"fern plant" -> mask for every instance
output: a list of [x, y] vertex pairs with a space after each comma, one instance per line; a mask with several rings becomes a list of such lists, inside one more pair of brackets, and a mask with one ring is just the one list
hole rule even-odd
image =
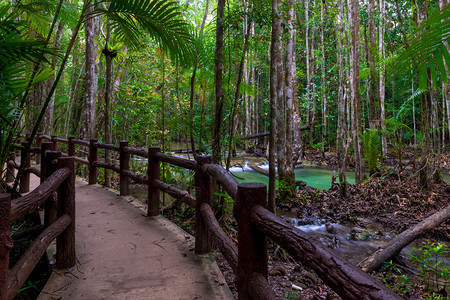
[[372, 175], [379, 171], [380, 167], [381, 150], [381, 141], [380, 136], [378, 131], [374, 129], [366, 129], [363, 133], [361, 137], [363, 145], [364, 156], [366, 159], [368, 166], [370, 175]]

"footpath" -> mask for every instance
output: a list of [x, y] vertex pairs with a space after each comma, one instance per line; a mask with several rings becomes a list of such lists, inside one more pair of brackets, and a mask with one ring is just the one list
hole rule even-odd
[[[194, 238], [163, 217], [145, 217], [145, 206], [130, 196], [120, 197], [117, 192], [99, 185], [90, 185], [77, 177], [76, 182], [76, 243], [77, 263], [74, 268], [62, 270], [56, 269], [38, 298], [39, 300], [74, 299], [92, 300], [101, 299], [234, 299], [212, 255], [194, 255]], [[37, 187], [39, 178], [32, 176], [31, 188]]]

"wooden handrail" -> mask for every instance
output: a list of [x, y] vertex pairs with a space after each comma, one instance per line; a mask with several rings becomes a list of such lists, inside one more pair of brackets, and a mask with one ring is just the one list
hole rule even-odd
[[35, 265], [37, 264], [52, 241], [59, 236], [62, 232], [68, 228], [72, 221], [71, 217], [69, 215], [65, 214], [52, 224], [39, 235], [19, 260], [9, 272], [8, 291], [7, 293], [8, 297], [7, 299], [12, 300], [15, 296], [20, 288], [25, 282], [28, 277], [33, 270]]
[[156, 158], [162, 162], [163, 162], [178, 166], [186, 169], [195, 170], [198, 164], [194, 161], [174, 156], [168, 155], [159, 152], [156, 154]]
[[237, 274], [238, 258], [238, 249], [235, 243], [221, 228], [210, 206], [206, 203], [202, 203], [200, 206], [200, 212], [207, 226], [208, 230], [214, 241], [214, 244], [224, 256], [235, 274]]
[[365, 273], [359, 268], [342, 259], [337, 253], [326, 247], [312, 237], [308, 236], [298, 229], [279, 218], [274, 215], [262, 206], [259, 205], [254, 207], [250, 215], [250, 220], [254, 226], [267, 235], [301, 262], [305, 266], [315, 271], [318, 276], [340, 296], [345, 299], [401, 299], [400, 297], [387, 288], [387, 287]]
[[107, 149], [115, 151], [120, 151], [120, 147], [116, 145], [112, 144], [95, 143], [95, 146], [98, 148]]
[[[344, 299], [399, 299], [399, 297], [382, 284], [343, 259], [332, 250], [325, 247], [319, 242], [272, 214], [266, 208], [266, 185], [256, 183], [240, 184], [221, 166], [210, 163], [210, 156], [198, 156], [198, 162], [161, 153], [158, 147], [151, 147], [147, 150], [128, 147], [128, 142], [121, 142], [120, 146], [100, 143], [95, 140], [85, 141], [72, 138], [67, 139], [70, 149], [69, 154], [74, 153], [74, 144], [89, 146], [89, 159], [75, 158], [75, 161], [89, 165], [89, 184], [96, 183], [98, 167], [112, 169], [120, 174], [120, 195], [128, 195], [128, 180], [148, 185], [148, 216], [160, 215], [160, 191], [168, 194], [186, 204], [196, 208], [196, 227], [195, 252], [199, 254], [208, 253], [214, 243], [227, 260], [238, 279], [238, 293], [240, 299], [276, 299], [267, 282], [268, 270], [267, 264], [268, 258], [266, 236], [271, 238], [306, 266], [314, 270], [321, 279]], [[238, 245], [221, 229], [211, 207], [212, 203], [211, 179], [214, 178], [235, 201], [233, 212], [238, 224]], [[167, 163], [195, 171], [196, 197], [160, 180], [160, 162]], [[130, 154], [148, 158], [147, 176], [139, 175], [129, 170], [129, 158]], [[120, 152], [120, 165], [98, 161], [98, 147]], [[42, 196], [45, 191], [38, 188], [27, 196], [39, 199], [39, 204], [51, 195], [48, 191]], [[18, 203], [13, 202], [11, 216], [15, 218], [19, 215]], [[65, 139], [40, 135], [41, 139], [50, 139], [54, 141], [65, 141]], [[21, 204], [21, 208], [32, 205]], [[9, 162], [8, 167], [16, 164]], [[56, 173], [49, 178], [57, 177]], [[34, 192], [37, 196], [31, 196]]]
[[78, 139], [73, 139], [73, 141], [76, 145], [77, 144], [85, 146], [89, 146], [89, 141], [82, 140]]
[[[75, 184], [74, 157], [60, 158], [61, 152], [45, 150], [54, 145], [53, 143], [42, 143], [42, 149], [41, 165], [42, 171], [41, 184], [34, 190], [26, 195], [11, 202], [9, 194], [0, 194], [0, 299], [12, 300], [33, 270], [52, 241], [56, 238], [56, 266], [60, 268], [73, 267], [76, 261], [75, 250]], [[9, 272], [8, 253], [12, 246], [10, 231], [10, 222], [40, 207], [45, 203], [45, 219], [44, 224], [46, 228], [34, 241]], [[54, 199], [57, 199], [57, 211], [55, 211], [55, 218], [48, 217]], [[56, 191], [57, 197], [52, 197]]]
[[58, 170], [34, 190], [28, 194], [22, 197], [16, 199], [12, 201], [11, 206], [11, 222], [35, 210], [44, 203], [47, 198], [54, 192], [55, 192], [62, 182], [68, 178], [70, 174], [70, 170], [66, 168]]
[[237, 193], [238, 187], [238, 183], [235, 178], [234, 178], [222, 167], [218, 165], [212, 164], [207, 164], [203, 166], [203, 171], [211, 176], [216, 180], [235, 201]]

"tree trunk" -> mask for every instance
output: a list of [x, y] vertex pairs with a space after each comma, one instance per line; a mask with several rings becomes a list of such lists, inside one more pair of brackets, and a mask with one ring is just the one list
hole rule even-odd
[[[112, 53], [109, 49], [111, 30], [110, 25], [108, 20], [107, 25], [107, 31], [105, 47], [103, 50], [103, 54], [105, 55], [106, 61], [105, 87], [105, 104], [104, 127], [105, 133], [104, 131], [105, 144], [112, 144], [111, 135], [111, 96], [112, 90], [111, 86], [112, 78], [112, 60], [116, 53]], [[104, 185], [107, 187], [111, 187], [111, 170], [105, 168], [104, 173], [104, 178], [105, 180]], [[110, 163], [110, 150], [105, 148], [105, 163]]]
[[[382, 155], [386, 160], [387, 154], [387, 146], [386, 131], [386, 127], [385, 120], [386, 122], [385, 109], [385, 71], [381, 67], [379, 75], [379, 91], [380, 113], [381, 136], [382, 148]], [[385, 30], [384, 26], [385, 14], [385, 0], [379, 0], [380, 21], [379, 28], [379, 46], [380, 60], [384, 61], [385, 57], [385, 51], [384, 38]]]
[[338, 20], [337, 39], [337, 59], [339, 67], [339, 79], [338, 102], [338, 120], [337, 143], [338, 170], [340, 187], [341, 193], [341, 197], [346, 195], [347, 186], [346, 175], [345, 175], [344, 142], [347, 128], [346, 125], [345, 111], [346, 107], [344, 68], [343, 60], [344, 56], [343, 41], [344, 30], [343, 26], [344, 12], [342, 0], [338, 0], [338, 7], [340, 15], [340, 19]]
[[[43, 130], [45, 134], [51, 135], [53, 132], [54, 109], [55, 94], [53, 94], [49, 104], [48, 108], [44, 117], [43, 126]], [[64, 27], [61, 22], [59, 22], [55, 37], [54, 46], [58, 50], [60, 47], [60, 42], [62, 34]], [[57, 62], [58, 58], [55, 54], [52, 58], [51, 68], [56, 74], [57, 70]], [[51, 78], [47, 84], [47, 93], [49, 92], [54, 82], [54, 78]]]
[[324, 13], [326, 2], [325, 0], [322, 0], [321, 7], [321, 50], [322, 54], [321, 75], [321, 83], [322, 105], [322, 118], [323, 122], [322, 127], [322, 144], [321, 149], [323, 158], [325, 158], [325, 147], [327, 143], [328, 132], [327, 115], [327, 109], [326, 86], [326, 78], [325, 74], [326, 66], [325, 47], [324, 36], [325, 35], [324, 28]]
[[226, 170], [229, 170], [230, 165], [231, 161], [231, 156], [233, 149], [232, 150], [233, 145], [233, 141], [237, 125], [237, 121], [236, 116], [238, 108], [239, 102], [240, 88], [242, 80], [244, 68], [244, 64], [247, 50], [249, 37], [250, 35], [251, 24], [246, 24], [247, 28], [243, 27], [246, 32], [244, 38], [244, 44], [241, 57], [239, 68], [235, 94], [234, 100], [234, 104], [232, 110], [231, 122], [230, 133], [230, 137], [229, 141], [227, 158], [226, 165]]
[[[291, 25], [288, 30], [288, 39], [286, 43], [285, 56], [285, 84], [284, 88], [285, 94], [285, 109], [281, 109], [285, 116], [282, 126], [285, 127], [284, 144], [280, 145], [279, 153], [284, 151], [284, 168], [279, 168], [280, 198], [289, 200], [295, 198], [296, 191], [295, 186], [295, 175], [294, 170], [295, 166], [293, 162], [293, 143], [292, 139], [294, 106], [294, 97], [297, 85], [296, 82], [296, 46], [296, 13], [295, 9], [296, 5], [296, 0], [288, 0], [287, 3], [288, 8], [287, 17], [287, 23]], [[281, 135], [279, 132], [278, 134], [279, 138]]]
[[355, 184], [359, 185], [362, 181], [363, 172], [362, 155], [360, 137], [362, 133], [361, 108], [360, 107], [360, 77], [359, 54], [359, 48], [360, 44], [359, 39], [360, 24], [359, 17], [359, 0], [348, 0], [349, 14], [349, 25], [351, 40], [351, 69], [352, 85], [351, 96], [353, 109], [352, 124], [352, 130], [355, 159]]
[[222, 113], [224, 101], [223, 82], [222, 78], [223, 76], [223, 36], [224, 14], [225, 0], [218, 0], [217, 10], [216, 33], [215, 65], [215, 118], [213, 135], [212, 148], [212, 163], [219, 163], [221, 158], [221, 138]]
[[[81, 139], [88, 140], [96, 137], [95, 128], [95, 121], [96, 101], [98, 86], [98, 62], [97, 60], [98, 56], [97, 45], [95, 41], [99, 32], [99, 16], [91, 16], [85, 20], [86, 48], [86, 66], [85, 87], [84, 106], [82, 120]], [[88, 0], [84, 0], [88, 2], [86, 10], [86, 14], [92, 13], [94, 9], [92, 2]]]
[[369, 0], [368, 10], [369, 20], [368, 29], [369, 33], [368, 48], [368, 54], [370, 74], [369, 81], [369, 128], [374, 131], [378, 126], [378, 119], [379, 115], [377, 107], [377, 97], [376, 93], [377, 79], [377, 74], [375, 64], [375, 57], [374, 53], [378, 52], [376, 40], [375, 35], [375, 23], [374, 12], [375, 0]]
[[277, 0], [272, 0], [272, 31], [271, 38], [270, 61], [270, 126], [269, 149], [269, 184], [268, 207], [271, 212], [275, 213], [276, 209], [276, 191], [275, 186], [276, 174], [275, 165], [276, 141], [277, 130], [276, 126], [277, 106], [279, 93], [278, 92], [280, 88], [278, 85], [279, 81], [278, 76], [279, 72], [277, 68], [281, 67], [281, 57], [277, 53], [281, 47], [281, 34], [282, 36], [281, 18], [279, 10], [281, 5]]
[[[190, 107], [189, 105], [190, 111], [190, 137], [191, 147], [192, 153], [194, 157], [194, 160], [197, 160], [197, 153], [195, 149], [195, 144], [193, 128], [194, 110], [194, 102], [195, 84], [195, 80], [197, 68], [197, 61], [195, 61], [193, 70], [190, 83]], [[208, 13], [209, 5], [209, 0], [207, 0], [204, 14], [200, 30], [199, 37], [201, 38], [203, 34], [204, 27]]]

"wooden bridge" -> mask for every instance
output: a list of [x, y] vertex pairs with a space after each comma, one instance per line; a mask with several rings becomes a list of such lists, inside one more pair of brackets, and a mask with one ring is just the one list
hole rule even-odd
[[[71, 137], [67, 139], [37, 134], [35, 147], [26, 141], [17, 147], [21, 152], [20, 192], [25, 193], [30, 189], [31, 174], [39, 175], [41, 184], [28, 194], [11, 202], [8, 194], [0, 194], [0, 300], [12, 299], [50, 243], [56, 238], [56, 268], [49, 285], [41, 295], [42, 299], [132, 299], [226, 299], [232, 296], [224, 286], [218, 270], [205, 256], [213, 247], [221, 251], [236, 275], [239, 299], [276, 299], [267, 282], [268, 270], [267, 237], [272, 239], [307, 267], [315, 271], [322, 280], [344, 299], [400, 299], [391, 290], [319, 243], [266, 210], [266, 186], [258, 183], [239, 184], [220, 166], [212, 164], [209, 156], [200, 156], [196, 162], [163, 154], [155, 146], [147, 150], [128, 147], [128, 142], [121, 142], [119, 146], [99, 143], [95, 140], [85, 141]], [[45, 205], [45, 230], [34, 242], [21, 259], [8, 273], [8, 253], [11, 246], [10, 221]], [[174, 225], [160, 217], [160, 190], [180, 201], [194, 207], [196, 212], [195, 240], [184, 234]], [[120, 196], [128, 196], [130, 180], [148, 185], [148, 205], [144, 213], [105, 188], [96, 185], [98, 167], [117, 171], [120, 176]], [[217, 181], [234, 201], [233, 214], [238, 224], [238, 245], [221, 230], [212, 210], [212, 179]], [[194, 171], [195, 196], [160, 181], [160, 162], [167, 163]], [[144, 157], [148, 160], [147, 176], [137, 175], [129, 170], [130, 155]], [[119, 152], [119, 165], [99, 160], [99, 148]], [[74, 162], [88, 165], [89, 179], [87, 184], [74, 177]], [[19, 168], [13, 155], [8, 162], [6, 181], [13, 181], [14, 170]], [[77, 146], [89, 150], [88, 159], [77, 157]], [[35, 153], [41, 168], [31, 166], [30, 153]], [[57, 149], [64, 148], [66, 154]]]

